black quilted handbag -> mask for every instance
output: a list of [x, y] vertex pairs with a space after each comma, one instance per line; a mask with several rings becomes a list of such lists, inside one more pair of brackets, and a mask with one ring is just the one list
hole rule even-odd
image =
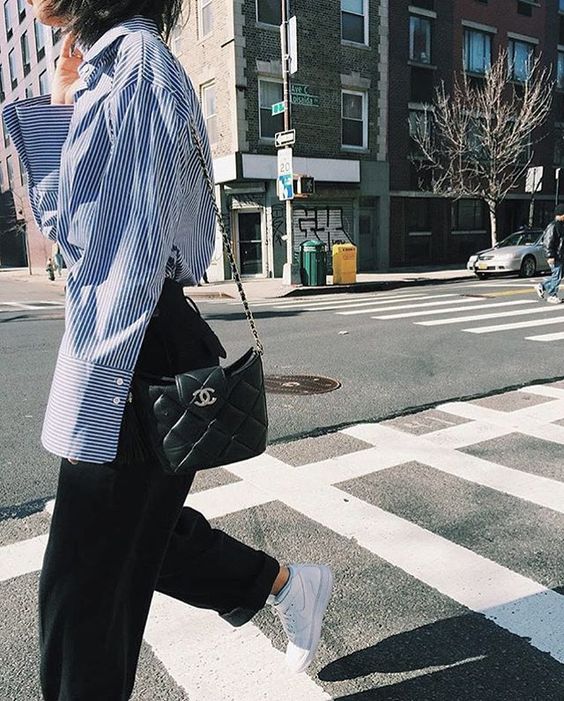
[[[266, 450], [268, 422], [262, 360], [263, 348], [246, 297], [221, 215], [213, 199], [216, 214], [232, 270], [255, 341], [255, 348], [250, 349], [234, 363], [226, 367], [215, 365], [183, 372], [172, 378], [138, 378], [135, 385], [136, 394], [145, 411], [149, 408], [153, 420], [146, 422], [149, 440], [167, 472], [182, 473], [225, 465], [260, 455]], [[193, 126], [192, 132], [207, 183], [213, 197], [213, 184], [209, 175], [198, 134]]]

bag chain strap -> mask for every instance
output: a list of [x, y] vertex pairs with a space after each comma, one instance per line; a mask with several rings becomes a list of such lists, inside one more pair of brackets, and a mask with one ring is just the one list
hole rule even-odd
[[244, 308], [246, 317], [248, 321], [255, 341], [257, 351], [261, 356], [265, 350], [259, 336], [253, 315], [250, 309], [242, 283], [237, 264], [234, 257], [230, 238], [227, 233], [223, 218], [217, 205], [215, 195], [213, 183], [209, 174], [205, 159], [203, 154], [203, 150], [199, 135], [193, 122], [191, 122], [190, 127], [193, 139], [194, 139], [206, 182], [212, 198], [212, 202], [216, 216], [223, 238], [223, 243], [228, 255], [230, 265]]

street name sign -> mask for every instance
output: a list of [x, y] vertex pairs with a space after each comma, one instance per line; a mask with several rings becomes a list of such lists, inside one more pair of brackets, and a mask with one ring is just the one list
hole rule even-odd
[[272, 116], [276, 115], [285, 111], [285, 106], [284, 102], [280, 102], [272, 105]]
[[293, 145], [295, 142], [296, 134], [295, 129], [286, 131], [280, 132], [275, 133], [275, 147], [280, 148], [286, 146]]
[[278, 193], [279, 199], [283, 201], [294, 199], [293, 180], [293, 153], [292, 148], [288, 147], [278, 149], [278, 176], [277, 180], [278, 184]]
[[544, 167], [540, 166], [528, 168], [526, 178], [525, 192], [532, 193], [536, 193], [539, 189], [542, 182], [543, 176], [543, 168]]
[[291, 84], [291, 104], [312, 107], [319, 107], [319, 95], [314, 95], [309, 92], [310, 88], [308, 85], [298, 84]]

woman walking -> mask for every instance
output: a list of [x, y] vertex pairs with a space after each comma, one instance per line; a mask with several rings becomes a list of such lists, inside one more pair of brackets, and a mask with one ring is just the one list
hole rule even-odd
[[[214, 610], [236, 627], [245, 623], [268, 602], [274, 606], [288, 635], [286, 661], [291, 670], [304, 671], [315, 655], [333, 580], [329, 568], [315, 565], [280, 565], [275, 559], [212, 528], [202, 515], [183, 505], [194, 475], [166, 475], [151, 448], [132, 444], [131, 435], [143, 436], [143, 421], [135, 407], [136, 371], [169, 376], [192, 368], [184, 340], [192, 330], [182, 286], [198, 284], [210, 262], [215, 240], [214, 210], [190, 135], [189, 125], [195, 122], [211, 173], [212, 165], [203, 116], [189, 79], [164, 42], [179, 19], [181, 0], [27, 0], [41, 23], [66, 29], [51, 95], [19, 101], [5, 107], [5, 121], [29, 176], [29, 193], [34, 217], [43, 234], [58, 243], [68, 268], [65, 331], [60, 348], [42, 433], [43, 447], [62, 458], [55, 509], [40, 582], [41, 683], [45, 701], [122, 701], [130, 698], [146, 619], [154, 589], [190, 604]], [[218, 349], [205, 348], [210, 365], [218, 361]]]

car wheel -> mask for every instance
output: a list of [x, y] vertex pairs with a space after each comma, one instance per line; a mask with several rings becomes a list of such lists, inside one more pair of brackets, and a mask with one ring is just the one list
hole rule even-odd
[[488, 274], [482, 273], [475, 273], [478, 278], [479, 279], [481, 280], [486, 279], [487, 275]]
[[535, 275], [536, 271], [536, 262], [534, 257], [528, 254], [523, 260], [520, 269], [519, 273], [520, 277], [531, 277]]

